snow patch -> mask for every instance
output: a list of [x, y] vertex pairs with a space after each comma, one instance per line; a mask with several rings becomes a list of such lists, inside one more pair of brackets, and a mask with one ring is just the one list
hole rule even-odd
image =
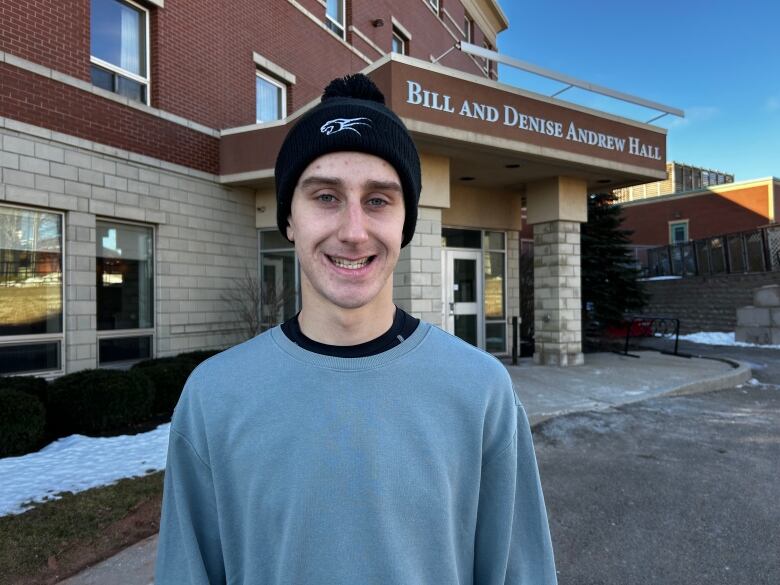
[[149, 432], [123, 436], [94, 438], [81, 435], [73, 435], [57, 440], [36, 453], [0, 459], [0, 516], [23, 513], [33, 503], [57, 499], [62, 492], [80, 492], [91, 488], [114, 483], [123, 478], [145, 475], [165, 468], [170, 424], [166, 423]]
[[751, 347], [763, 348], [780, 349], [780, 345], [771, 345], [755, 344], [736, 341], [734, 332], [699, 332], [694, 334], [680, 335], [679, 339], [701, 344], [724, 346]]

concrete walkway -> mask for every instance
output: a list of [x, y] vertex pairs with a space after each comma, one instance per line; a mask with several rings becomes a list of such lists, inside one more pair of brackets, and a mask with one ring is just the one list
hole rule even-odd
[[[637, 358], [609, 353], [587, 354], [585, 365], [567, 368], [535, 366], [530, 358], [521, 359], [517, 366], [507, 366], [520, 399], [524, 406], [532, 425], [551, 417], [578, 411], [600, 410], [663, 395], [704, 392], [734, 387], [750, 379], [753, 374], [746, 364], [724, 360], [678, 357], [650, 351], [636, 352]], [[59, 584], [64, 585], [151, 585], [153, 576], [157, 539], [155, 535], [139, 543]]]

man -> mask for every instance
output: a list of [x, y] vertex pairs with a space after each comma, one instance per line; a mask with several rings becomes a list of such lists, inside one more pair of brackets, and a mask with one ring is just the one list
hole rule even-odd
[[294, 319], [205, 361], [190, 377], [175, 412], [171, 429], [156, 574], [156, 584], [400, 584], [550, 585], [556, 582], [550, 537], [528, 422], [505, 369], [494, 357], [396, 308], [392, 301], [393, 274], [401, 250], [414, 235], [421, 181], [418, 153], [402, 121], [384, 106], [384, 98], [366, 76], [359, 75], [333, 81], [319, 104], [304, 115], [289, 132], [276, 161], [278, 228], [294, 244], [301, 268], [301, 311]]

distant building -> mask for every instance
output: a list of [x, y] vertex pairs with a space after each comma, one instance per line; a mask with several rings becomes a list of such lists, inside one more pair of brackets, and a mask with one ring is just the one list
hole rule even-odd
[[667, 179], [639, 185], [616, 189], [612, 192], [617, 196], [619, 202], [625, 202], [677, 193], [697, 191], [710, 186], [725, 184], [734, 182], [734, 175], [722, 171], [693, 166], [677, 162], [666, 162]]

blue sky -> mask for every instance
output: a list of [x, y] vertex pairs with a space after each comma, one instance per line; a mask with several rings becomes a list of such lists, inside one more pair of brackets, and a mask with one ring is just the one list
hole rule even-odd
[[[498, 36], [498, 52], [590, 82], [685, 110], [685, 119], [668, 116], [654, 123], [668, 129], [667, 159], [733, 173], [737, 181], [770, 176], [780, 177], [780, 1], [772, 0], [658, 0], [642, 2], [627, 0], [498, 0], [510, 23], [510, 28]], [[560, 98], [645, 122], [658, 113], [573, 88], [562, 94]], [[498, 78], [503, 82], [549, 95], [566, 86], [500, 65]]]

